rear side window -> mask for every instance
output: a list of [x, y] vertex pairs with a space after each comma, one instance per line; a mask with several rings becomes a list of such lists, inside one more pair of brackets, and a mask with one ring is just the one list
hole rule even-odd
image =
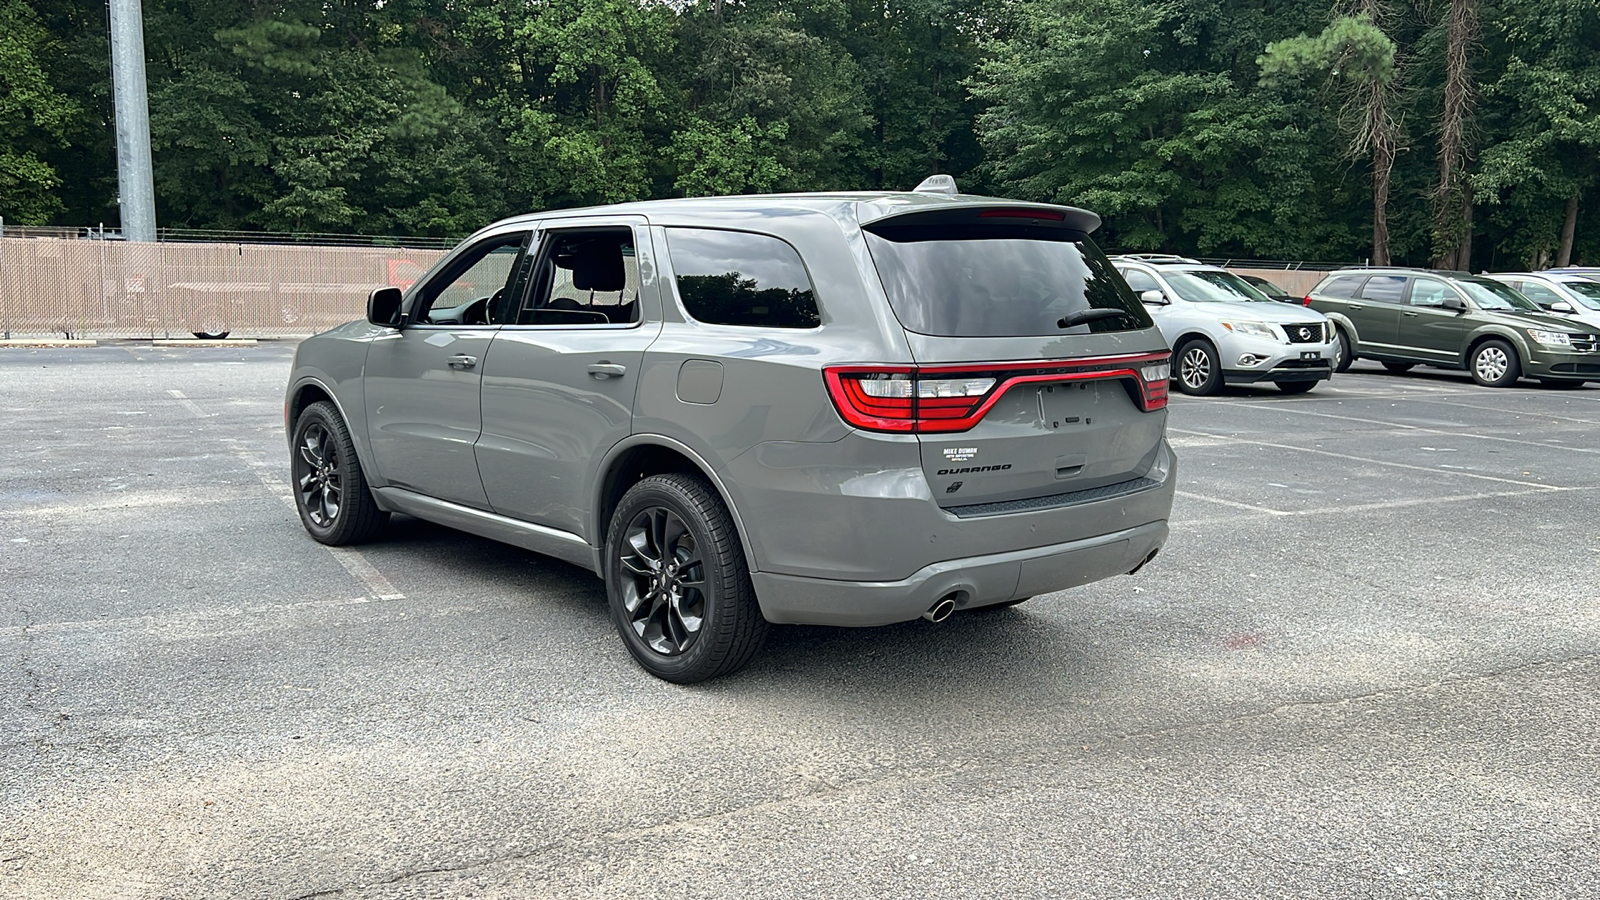
[[1365, 276], [1340, 276], [1332, 279], [1316, 290], [1317, 294], [1330, 299], [1349, 299], [1354, 297]]
[[818, 326], [821, 320], [814, 298], [814, 290], [797, 251], [787, 243], [771, 236], [742, 232], [674, 227], [665, 229], [678, 295], [688, 316], [702, 323], [725, 325], [804, 329]]
[[1407, 280], [1405, 276], [1375, 275], [1370, 277], [1360, 293], [1361, 298], [1375, 301], [1391, 303], [1400, 303], [1403, 297]]
[[[1129, 331], [1152, 327], [1152, 320], [1101, 251], [1081, 232], [1049, 226], [972, 224], [895, 224], [891, 222], [866, 228], [867, 244], [895, 314], [908, 331], [935, 336], [1035, 336], [1068, 333]], [[1123, 315], [1095, 319], [1064, 329], [1059, 324], [1067, 315], [1088, 309], [1116, 310]]]

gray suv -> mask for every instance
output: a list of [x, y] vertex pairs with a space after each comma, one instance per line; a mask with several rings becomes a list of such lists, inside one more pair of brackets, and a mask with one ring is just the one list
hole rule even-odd
[[287, 388], [286, 420], [295, 493], [303, 523], [315, 540], [338, 546], [372, 538], [395, 511], [568, 560], [603, 577], [615, 626], [632, 655], [652, 674], [681, 684], [730, 673], [752, 658], [772, 622], [868, 627], [1003, 605], [1141, 568], [1166, 541], [1176, 466], [1165, 436], [1169, 351], [1150, 318], [1088, 236], [1100, 219], [1081, 209], [926, 191], [671, 200], [533, 214], [496, 223], [467, 239], [410, 288], [373, 290], [366, 317], [301, 343]]

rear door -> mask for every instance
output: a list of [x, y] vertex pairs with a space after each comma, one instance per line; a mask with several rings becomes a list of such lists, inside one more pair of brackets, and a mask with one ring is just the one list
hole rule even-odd
[[1407, 342], [1400, 337], [1401, 324], [1400, 319], [1408, 278], [1402, 275], [1374, 274], [1369, 277], [1356, 294], [1346, 304], [1346, 314], [1357, 330], [1358, 352], [1364, 354], [1375, 353], [1383, 355], [1397, 354]]
[[1168, 351], [1150, 316], [1085, 233], [1065, 218], [1030, 220], [1025, 211], [967, 209], [968, 221], [949, 214], [937, 221], [908, 215], [866, 226], [869, 252], [918, 365], [913, 371], [860, 386], [869, 394], [912, 404], [924, 471], [938, 502], [945, 507], [976, 506], [1045, 497], [1138, 480], [1156, 460], [1164, 433]]

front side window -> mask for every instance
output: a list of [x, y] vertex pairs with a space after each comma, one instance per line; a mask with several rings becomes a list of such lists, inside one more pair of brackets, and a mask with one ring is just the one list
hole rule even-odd
[[530, 288], [517, 314], [516, 324], [561, 326], [634, 324], [640, 320], [639, 299], [639, 267], [631, 228], [621, 227], [549, 232], [544, 236], [537, 265], [530, 279]]
[[[983, 224], [896, 224], [891, 222], [865, 228], [868, 247], [892, 308], [903, 326], [912, 332], [936, 336], [992, 337], [1053, 335], [1069, 331], [1112, 332], [1137, 330], [1153, 326], [1148, 313], [1118, 277], [1110, 261], [1083, 233], [1056, 227]], [[1063, 327], [1073, 313], [1106, 309], [1120, 314], [1091, 318]]]
[[674, 272], [677, 294], [688, 317], [705, 324], [802, 329], [817, 327], [821, 322], [811, 281], [796, 249], [778, 238], [754, 233], [678, 227], [666, 228], [668, 251]]
[[1563, 302], [1564, 298], [1551, 289], [1535, 282], [1525, 281], [1512, 286], [1542, 308], [1548, 309], [1556, 303]]
[[1455, 296], [1454, 292], [1443, 282], [1436, 279], [1423, 278], [1416, 280], [1411, 290], [1410, 305], [1420, 307], [1442, 307], [1446, 298]]
[[413, 320], [423, 324], [464, 325], [489, 324], [495, 303], [509, 285], [528, 236], [527, 232], [518, 232], [488, 239], [465, 251], [422, 287], [414, 306]]

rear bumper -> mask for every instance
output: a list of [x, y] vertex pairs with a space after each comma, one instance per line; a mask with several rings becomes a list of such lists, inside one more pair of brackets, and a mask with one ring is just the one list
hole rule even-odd
[[1075, 587], [1133, 570], [1164, 544], [1169, 530], [1165, 520], [1094, 537], [1010, 552], [945, 561], [926, 566], [908, 578], [889, 582], [848, 581], [766, 573], [751, 573], [763, 614], [770, 622], [840, 626], [878, 626], [916, 619], [945, 597], [953, 594], [958, 611]]

